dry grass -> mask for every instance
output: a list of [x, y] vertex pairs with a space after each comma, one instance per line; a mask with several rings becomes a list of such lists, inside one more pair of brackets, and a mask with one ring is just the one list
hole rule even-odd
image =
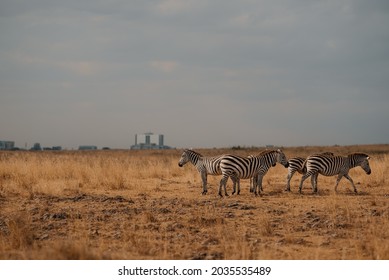
[[[189, 164], [180, 169], [177, 164], [182, 151], [135, 151], [53, 152], [0, 152], [0, 259], [389, 259], [389, 184], [387, 176], [389, 167], [389, 145], [371, 146], [327, 147], [305, 147], [284, 149], [287, 156], [306, 156], [312, 153], [330, 151], [339, 154], [355, 152], [366, 152], [371, 156], [372, 175], [368, 176], [359, 168], [353, 169], [350, 173], [359, 191], [358, 195], [353, 194], [351, 185], [344, 179], [340, 182], [338, 195], [334, 191], [335, 178], [319, 176], [318, 185], [319, 195], [312, 195], [309, 179], [304, 183], [303, 196], [296, 193], [301, 176], [296, 173], [291, 182], [292, 193], [284, 193], [287, 171], [280, 164], [271, 169], [264, 179], [264, 195], [255, 198], [248, 190], [248, 181], [243, 181], [241, 195], [219, 198], [217, 194], [220, 177], [209, 176], [209, 190], [207, 195], [201, 196], [201, 180], [194, 167]], [[244, 155], [259, 153], [258, 149], [228, 150], [213, 150], [200, 150], [205, 155], [228, 153]], [[231, 182], [227, 189], [231, 194]]]

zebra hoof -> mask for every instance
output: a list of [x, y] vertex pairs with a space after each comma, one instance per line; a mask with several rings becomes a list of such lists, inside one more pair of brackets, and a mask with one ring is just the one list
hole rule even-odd
[[202, 195], [206, 195], [207, 193], [207, 191], [203, 191], [202, 194]]

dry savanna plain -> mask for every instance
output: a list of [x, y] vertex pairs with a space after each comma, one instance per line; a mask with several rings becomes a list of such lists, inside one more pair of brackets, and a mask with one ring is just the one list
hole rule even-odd
[[[0, 151], [0, 259], [296, 259], [300, 260], [319, 259], [389, 259], [389, 145], [360, 145], [362, 146], [307, 147], [283, 148], [287, 157], [302, 156], [327, 151], [344, 155], [354, 152], [363, 152], [369, 154], [372, 174], [367, 176], [360, 166], [349, 171], [359, 192], [355, 195], [349, 182], [343, 178], [336, 194], [334, 188], [336, 177], [318, 176], [318, 194], [312, 194], [310, 179], [305, 181], [302, 195], [297, 192], [301, 174], [295, 174], [291, 182], [291, 193], [284, 192], [288, 170], [279, 164], [269, 170], [263, 181], [264, 192], [257, 197], [249, 192], [249, 180], [242, 180], [241, 194], [220, 198], [218, 194], [218, 187], [221, 176], [208, 176], [208, 195], [201, 195], [201, 179], [194, 166], [189, 163], [182, 168], [177, 165], [183, 150], [140, 151], [44, 151], [40, 152], [18, 151]], [[252, 149], [217, 149], [197, 150], [207, 156], [229, 153], [247, 156], [261, 152], [262, 148]], [[231, 195], [232, 187], [230, 179], [226, 188]]]

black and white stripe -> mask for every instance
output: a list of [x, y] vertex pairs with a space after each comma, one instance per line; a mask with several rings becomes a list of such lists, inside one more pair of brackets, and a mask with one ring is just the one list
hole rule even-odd
[[222, 188], [224, 188], [225, 195], [228, 196], [226, 189], [226, 184], [229, 177], [233, 182], [233, 195], [236, 191], [236, 184], [238, 184], [238, 188], [237, 193], [240, 194], [240, 179], [245, 179], [256, 178], [256, 182], [254, 183], [253, 192], [257, 195], [260, 191], [262, 187], [262, 180], [267, 171], [278, 162], [288, 168], [288, 162], [284, 153], [279, 148], [278, 150], [266, 151], [256, 156], [243, 157], [232, 155], [226, 155], [221, 158], [220, 167], [222, 173], [222, 177], [219, 188], [219, 195], [222, 196]]
[[222, 175], [220, 168], [220, 163], [222, 156], [208, 157], [203, 156], [199, 153], [190, 149], [185, 149], [178, 163], [180, 167], [184, 166], [186, 163], [191, 162], [195, 166], [199, 173], [200, 173], [203, 185], [203, 189], [202, 193], [203, 195], [207, 193], [207, 175]]
[[367, 175], [371, 174], [371, 170], [369, 165], [369, 161], [370, 157], [366, 154], [362, 153], [356, 153], [345, 156], [334, 156], [326, 155], [322, 154], [309, 156], [304, 163], [304, 165], [306, 168], [306, 172], [303, 176], [301, 180], [299, 188], [299, 192], [301, 193], [303, 185], [304, 180], [311, 176], [311, 180], [313, 192], [317, 192], [317, 178], [319, 173], [325, 176], [331, 176], [338, 175], [335, 187], [336, 192], [340, 180], [344, 177], [349, 180], [353, 187], [356, 194], [357, 190], [351, 178], [348, 174], [349, 170], [360, 165]]
[[299, 157], [293, 157], [295, 158], [290, 158], [289, 161], [288, 171], [286, 187], [285, 191], [290, 191], [290, 182], [295, 172], [302, 174], [306, 173], [306, 169], [304, 165], [305, 158]]
[[[292, 157], [294, 158], [290, 158], [288, 162], [289, 162], [287, 180], [286, 187], [285, 191], [290, 191], [290, 182], [295, 172], [297, 172], [301, 174], [305, 174], [306, 172], [306, 168], [304, 164], [304, 163], [306, 159], [301, 157]], [[334, 154], [331, 152], [323, 152], [325, 153], [321, 153], [321, 154], [333, 156]]]

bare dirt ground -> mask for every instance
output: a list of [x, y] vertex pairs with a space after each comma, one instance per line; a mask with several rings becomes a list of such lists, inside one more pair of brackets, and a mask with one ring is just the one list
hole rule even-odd
[[[359, 191], [356, 196], [347, 180], [341, 181], [338, 194], [334, 192], [335, 177], [319, 177], [319, 194], [312, 194], [309, 180], [305, 181], [303, 194], [298, 194], [297, 190], [301, 175], [296, 174], [292, 180], [292, 193], [284, 192], [287, 171], [280, 165], [271, 169], [264, 179], [264, 193], [256, 198], [248, 190], [248, 181], [243, 181], [241, 194], [222, 198], [217, 195], [220, 177], [209, 177], [209, 190], [207, 195], [201, 196], [201, 180], [194, 167], [189, 164], [180, 169], [177, 165], [181, 152], [140, 153], [118, 152], [79, 155], [75, 153], [55, 154], [2, 154], [0, 172], [0, 259], [389, 259], [389, 185], [386, 176], [388, 169], [388, 147], [384, 145], [381, 152], [374, 150], [371, 163], [373, 174], [368, 177], [361, 169], [350, 172]], [[311, 152], [285, 149], [286, 156]], [[220, 151], [210, 150], [203, 153], [214, 154]], [[238, 151], [243, 155], [252, 151]], [[231, 182], [227, 185], [231, 194]]]

